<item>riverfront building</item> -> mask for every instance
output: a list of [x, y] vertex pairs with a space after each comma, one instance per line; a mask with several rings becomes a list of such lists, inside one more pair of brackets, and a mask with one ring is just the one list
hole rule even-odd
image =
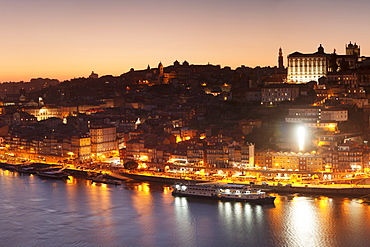
[[311, 171], [315, 172], [319, 171], [323, 171], [324, 167], [324, 161], [322, 156], [316, 153], [306, 153], [284, 152], [278, 152], [270, 150], [257, 150], [256, 153], [256, 167], [265, 167], [267, 168], [294, 171]]
[[117, 140], [116, 127], [110, 127], [106, 126], [108, 127], [94, 127], [89, 130], [91, 138], [91, 151], [92, 155], [97, 155], [95, 156], [104, 155], [109, 155], [112, 153], [117, 152], [118, 154], [118, 144]]

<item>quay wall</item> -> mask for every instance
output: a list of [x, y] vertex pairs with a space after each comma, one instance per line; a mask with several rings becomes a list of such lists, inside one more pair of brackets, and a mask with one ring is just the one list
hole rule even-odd
[[[347, 196], [358, 197], [368, 195], [370, 196], [370, 188], [353, 187], [349, 188], [348, 187], [344, 188], [317, 187], [308, 187], [280, 186], [258, 185], [253, 185], [253, 187], [259, 188], [265, 191], [273, 193], [286, 193], [290, 194], [299, 193], [306, 194], [329, 195]], [[126, 173], [119, 173], [123, 176], [131, 179], [138, 180], [165, 183], [170, 185], [179, 182], [199, 183], [206, 182], [210, 181], [198, 180], [190, 180], [162, 177], [145, 175]]]
[[137, 174], [127, 173], [120, 173], [118, 174], [131, 179], [138, 180], [147, 181], [164, 183], [171, 184], [178, 182], [201, 183], [204, 182], [208, 182], [210, 181], [200, 180], [193, 180], [181, 179], [166, 177], [153, 176]]
[[328, 188], [322, 187], [312, 187], [306, 186], [308, 187], [278, 186], [265, 186], [266, 190], [277, 193], [297, 193], [310, 194], [329, 195], [350, 196], [361, 196], [370, 195], [370, 188], [353, 187], [349, 188], [334, 188], [326, 187]]

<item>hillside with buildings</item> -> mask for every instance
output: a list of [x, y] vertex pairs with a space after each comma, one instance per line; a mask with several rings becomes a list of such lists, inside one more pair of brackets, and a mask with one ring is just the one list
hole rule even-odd
[[43, 160], [59, 162], [107, 162], [114, 157], [119, 157], [121, 164], [131, 160], [142, 162], [163, 163], [180, 160], [188, 166], [223, 168], [255, 167], [296, 171], [329, 172], [368, 171], [370, 151], [368, 144], [369, 108], [368, 91], [370, 86], [367, 57], [360, 56], [360, 47], [351, 43], [346, 46], [346, 55], [326, 54], [321, 44], [316, 52], [311, 54], [293, 53], [288, 56], [288, 66], [284, 67], [281, 48], [278, 54], [278, 66], [261, 68], [238, 67], [234, 70], [216, 65], [193, 65], [185, 61], [181, 64], [177, 61], [165, 68], [160, 62], [157, 68], [133, 69], [119, 76], [99, 76], [93, 71], [89, 77], [72, 79], [61, 83], [46, 79], [39, 79], [29, 82], [34, 84], [44, 82], [43, 86], [33, 87], [22, 87], [9, 94], [4, 94], [1, 101], [0, 132], [3, 155], [15, 155], [34, 160]]

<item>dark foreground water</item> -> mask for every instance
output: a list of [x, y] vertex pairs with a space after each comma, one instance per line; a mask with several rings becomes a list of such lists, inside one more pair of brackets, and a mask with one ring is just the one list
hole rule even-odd
[[128, 183], [122, 186], [96, 185], [87, 180], [72, 179], [67, 182], [41, 179], [36, 176], [26, 175], [0, 170], [0, 246], [207, 246], [370, 246], [370, 207], [356, 199], [290, 195], [278, 195], [275, 204], [262, 206], [236, 202], [220, 202], [203, 199], [175, 198], [171, 196], [169, 187], [161, 184], [137, 183]]

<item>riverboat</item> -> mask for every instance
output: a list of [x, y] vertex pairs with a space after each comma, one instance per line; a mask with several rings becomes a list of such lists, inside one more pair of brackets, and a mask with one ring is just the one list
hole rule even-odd
[[210, 198], [228, 201], [240, 201], [244, 202], [267, 203], [274, 203], [275, 197], [268, 195], [264, 192], [249, 185], [235, 184], [208, 183], [196, 184], [189, 184], [177, 183], [171, 187], [173, 187], [172, 195], [177, 196], [202, 197], [206, 198]]
[[171, 195], [178, 196], [183, 196], [198, 197], [215, 198], [219, 199], [220, 197], [220, 184], [216, 183], [212, 183], [192, 184], [180, 183], [176, 183], [176, 184], [172, 186], [173, 190]]
[[35, 174], [38, 172], [37, 168], [36, 168], [32, 166], [19, 166], [21, 167], [17, 167], [16, 170], [16, 171], [20, 173]]
[[262, 203], [273, 203], [275, 199], [275, 197], [269, 195], [265, 192], [251, 186], [242, 185], [234, 184], [224, 184], [220, 190], [220, 200], [237, 201], [251, 202]]
[[50, 171], [38, 172], [37, 175], [41, 177], [56, 179], [69, 179], [69, 174], [62, 170], [58, 170], [56, 171]]
[[112, 179], [101, 177], [98, 176], [98, 177], [90, 179], [93, 181], [91, 182], [100, 183], [108, 184], [117, 185], [122, 185], [122, 182], [118, 180]]

